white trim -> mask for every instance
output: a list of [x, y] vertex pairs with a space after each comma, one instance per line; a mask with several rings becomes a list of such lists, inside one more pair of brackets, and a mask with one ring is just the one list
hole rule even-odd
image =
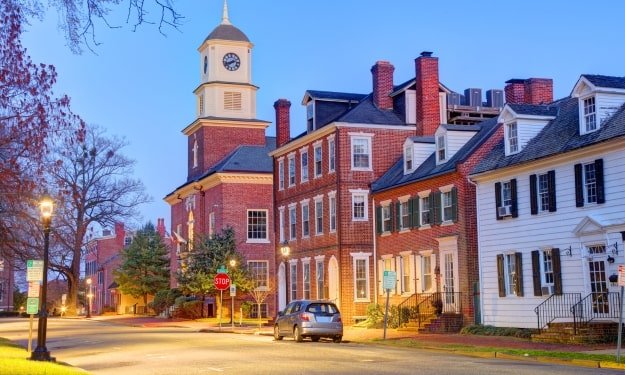
[[[369, 190], [363, 189], [349, 189], [352, 196], [351, 210], [352, 212], [352, 221], [359, 221], [363, 222], [369, 220], [368, 212], [369, 210], [369, 200], [368, 198], [369, 194]], [[354, 204], [355, 204], [354, 200], [356, 196], [360, 196], [364, 194], [364, 217], [358, 218], [354, 217]]]
[[314, 256], [314, 260], [317, 261], [323, 261], [325, 259], [325, 255], [316, 255], [318, 256]]
[[450, 184], [448, 185], [447, 185], [439, 187], [440, 192], [443, 193], [452, 192], [450, 191], [454, 188], [454, 184]]
[[403, 195], [405, 196], [401, 196], [397, 198], [400, 203], [404, 203], [409, 201], [411, 197], [410, 195]]
[[420, 198], [424, 198], [429, 197], [429, 196], [431, 193], [431, 189], [427, 189], [429, 190], [422, 191], [417, 193], [417, 194], [419, 197]]
[[[370, 260], [372, 253], [357, 252], [359, 253], [349, 253], [352, 258], [352, 268], [353, 284], [354, 302], [371, 302], [371, 293], [370, 286], [371, 282], [370, 273]], [[364, 260], [365, 262], [366, 274], [365, 278], [366, 282], [366, 296], [359, 298], [357, 294], [356, 284], [356, 268], [357, 260]]]
[[[372, 140], [374, 135], [373, 133], [353, 132], [347, 132], [350, 137], [350, 160], [351, 170], [356, 171], [373, 171], [373, 149]], [[368, 166], [364, 167], [356, 167], [354, 164], [354, 140], [364, 140], [367, 144], [367, 148]]]
[[[246, 209], [246, 243], [269, 243], [269, 232], [270, 228], [269, 215], [269, 209]], [[249, 221], [250, 217], [249, 216], [250, 212], [265, 212], [265, 228], [266, 238], [249, 238]]]
[[331, 191], [327, 193], [328, 197], [336, 197], [336, 191], [334, 190], [332, 191]]
[[318, 195], [313, 197], [313, 199], [315, 202], [320, 201], [322, 201], [324, 196], [322, 195], [324, 194], [320, 194]]

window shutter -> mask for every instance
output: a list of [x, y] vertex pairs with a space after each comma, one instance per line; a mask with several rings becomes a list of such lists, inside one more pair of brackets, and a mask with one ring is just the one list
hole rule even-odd
[[397, 295], [401, 295], [401, 287], [399, 278], [401, 277], [400, 273], [401, 269], [401, 257], [397, 255], [394, 259], [395, 271], [396, 279], [395, 294]]
[[375, 210], [376, 210], [376, 230], [378, 234], [381, 234], [383, 232], [382, 213], [382, 208], [381, 206], [377, 206]]
[[561, 264], [560, 252], [559, 248], [553, 248], [551, 251], [552, 260], [553, 264], [554, 280], [554, 293], [557, 295], [562, 295], [563, 293], [562, 277]]
[[583, 207], [584, 205], [583, 187], [582, 172], [582, 164], [575, 164], [574, 168], [575, 182], [576, 207]]
[[532, 263], [533, 286], [534, 292], [534, 296], [542, 296], [541, 274], [540, 261], [540, 254], [538, 250], [531, 251]]
[[496, 258], [497, 267], [498, 283], [499, 293], [499, 297], [505, 297], [506, 295], [505, 283], [504, 274], [504, 257], [502, 254], [498, 254]]
[[416, 284], [415, 282], [416, 288], [415, 293], [422, 293], [423, 291], [422, 276], [422, 256], [420, 255], [415, 255], [415, 273], [414, 273], [416, 280]]
[[456, 222], [458, 219], [458, 199], [457, 188], [453, 187], [451, 191], [452, 199], [452, 221]]
[[418, 196], [412, 199], [411, 198], [412, 204], [412, 210], [411, 219], [412, 227], [418, 228], [420, 225], [420, 211], [419, 206], [420, 202], [419, 200], [420, 198]]
[[399, 202], [398, 201], [395, 205], [395, 231], [399, 231], [402, 229], [401, 222], [401, 203]]
[[498, 208], [502, 206], [502, 202], [501, 197], [502, 187], [500, 182], [496, 182], [498, 183], [495, 183], [495, 201], [496, 219], [498, 220], [502, 220], [502, 217], [499, 215]]
[[410, 285], [406, 286], [406, 291], [408, 291], [414, 293], [416, 292], [416, 268], [415, 263], [416, 255], [410, 253], [409, 258], [409, 268], [410, 281]]
[[597, 198], [597, 204], [601, 204], [605, 203], [604, 182], [603, 159], [596, 159], [595, 162], [595, 174], [596, 178]]
[[408, 228], [413, 228], [414, 226], [413, 217], [414, 207], [414, 203], [413, 199], [409, 199], [408, 202]]
[[538, 212], [538, 207], [537, 186], [537, 174], [533, 174], [529, 176], [530, 190], [530, 198], [531, 214], [535, 216]]
[[512, 179], [510, 180], [511, 192], [512, 199], [511, 208], [511, 216], [514, 218], [518, 217], [518, 213], [517, 192], [517, 186], [516, 179]]
[[383, 285], [384, 265], [384, 260], [378, 260], [378, 281], [377, 279], [378, 285], [378, 294], [383, 296], [384, 292]]
[[556, 199], [556, 189], [555, 172], [556, 171], [552, 170], [548, 172], [548, 183], [549, 205], [549, 212], [556, 212], [557, 208]]
[[439, 192], [433, 193], [434, 203], [434, 208], [433, 206], [435, 216], [434, 217], [435, 224], [441, 224], [442, 220], [441, 198], [441, 195], [440, 190]]
[[428, 196], [429, 200], [430, 208], [428, 215], [428, 217], [430, 225], [434, 223], [435, 219], [435, 198], [434, 194], [436, 193], [432, 193]]
[[524, 296], [523, 295], [523, 276], [522, 257], [522, 253], [515, 253], [516, 262], [515, 267], [516, 279], [517, 277], [516, 284], [516, 295], [520, 297]]

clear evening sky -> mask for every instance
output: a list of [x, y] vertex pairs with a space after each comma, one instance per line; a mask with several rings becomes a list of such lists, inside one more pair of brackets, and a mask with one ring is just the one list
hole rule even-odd
[[[469, 87], [502, 88], [507, 79], [536, 77], [553, 78], [555, 98], [567, 96], [581, 73], [625, 76], [625, 1], [499, 1], [343, 0], [228, 0], [230, 21], [245, 33], [255, 45], [253, 52], [253, 83], [260, 87], [257, 98], [257, 118], [274, 122], [273, 102], [281, 97], [292, 101], [292, 136], [305, 129], [305, 113], [300, 103], [306, 89], [367, 93], [371, 91], [371, 66], [378, 60], [389, 60], [395, 67], [395, 84], [414, 77], [414, 60], [424, 49], [439, 57], [440, 81], [451, 89], [460, 92]], [[194, 120], [196, 100], [192, 92], [200, 82], [200, 65], [197, 47], [221, 20], [223, 0], [177, 0], [176, 6], [184, 18], [180, 31], [165, 28], [166, 38], [152, 25], [141, 25], [135, 33], [125, 22], [126, 1], [109, 17], [112, 24], [125, 26], [121, 29], [109, 29], [101, 23], [97, 25], [97, 55], [86, 50], [82, 55], [73, 55], [66, 46], [62, 32], [57, 29], [57, 13], [49, 11], [43, 21], [33, 20], [24, 37], [24, 44], [35, 62], [55, 65], [59, 75], [55, 92], [69, 94], [75, 112], [88, 122], [105, 127], [108, 132], [126, 138], [130, 144], [123, 152], [136, 161], [136, 176], [142, 180], [154, 202], [141, 208], [143, 216], [138, 223], [164, 216], [169, 226], [170, 208], [161, 198], [186, 181], [186, 140], [180, 131]], [[273, 136], [276, 130], [272, 124], [267, 133]], [[159, 15], [150, 14], [154, 21]]]

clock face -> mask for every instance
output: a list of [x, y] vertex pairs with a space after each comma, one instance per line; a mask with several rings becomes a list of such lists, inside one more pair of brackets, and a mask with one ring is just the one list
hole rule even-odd
[[238, 56], [234, 53], [228, 53], [224, 55], [223, 60], [223, 64], [226, 69], [230, 71], [236, 71], [240, 66], [240, 60]]
[[205, 75], [207, 72], [208, 65], [208, 61], [207, 56], [204, 56], [204, 62], [203, 69]]

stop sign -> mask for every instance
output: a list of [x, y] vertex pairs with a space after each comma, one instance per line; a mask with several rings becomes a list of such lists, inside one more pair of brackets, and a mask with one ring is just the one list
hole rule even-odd
[[230, 280], [229, 276], [225, 273], [218, 273], [214, 278], [214, 284], [216, 289], [219, 290], [226, 290], [229, 288], [230, 284]]

